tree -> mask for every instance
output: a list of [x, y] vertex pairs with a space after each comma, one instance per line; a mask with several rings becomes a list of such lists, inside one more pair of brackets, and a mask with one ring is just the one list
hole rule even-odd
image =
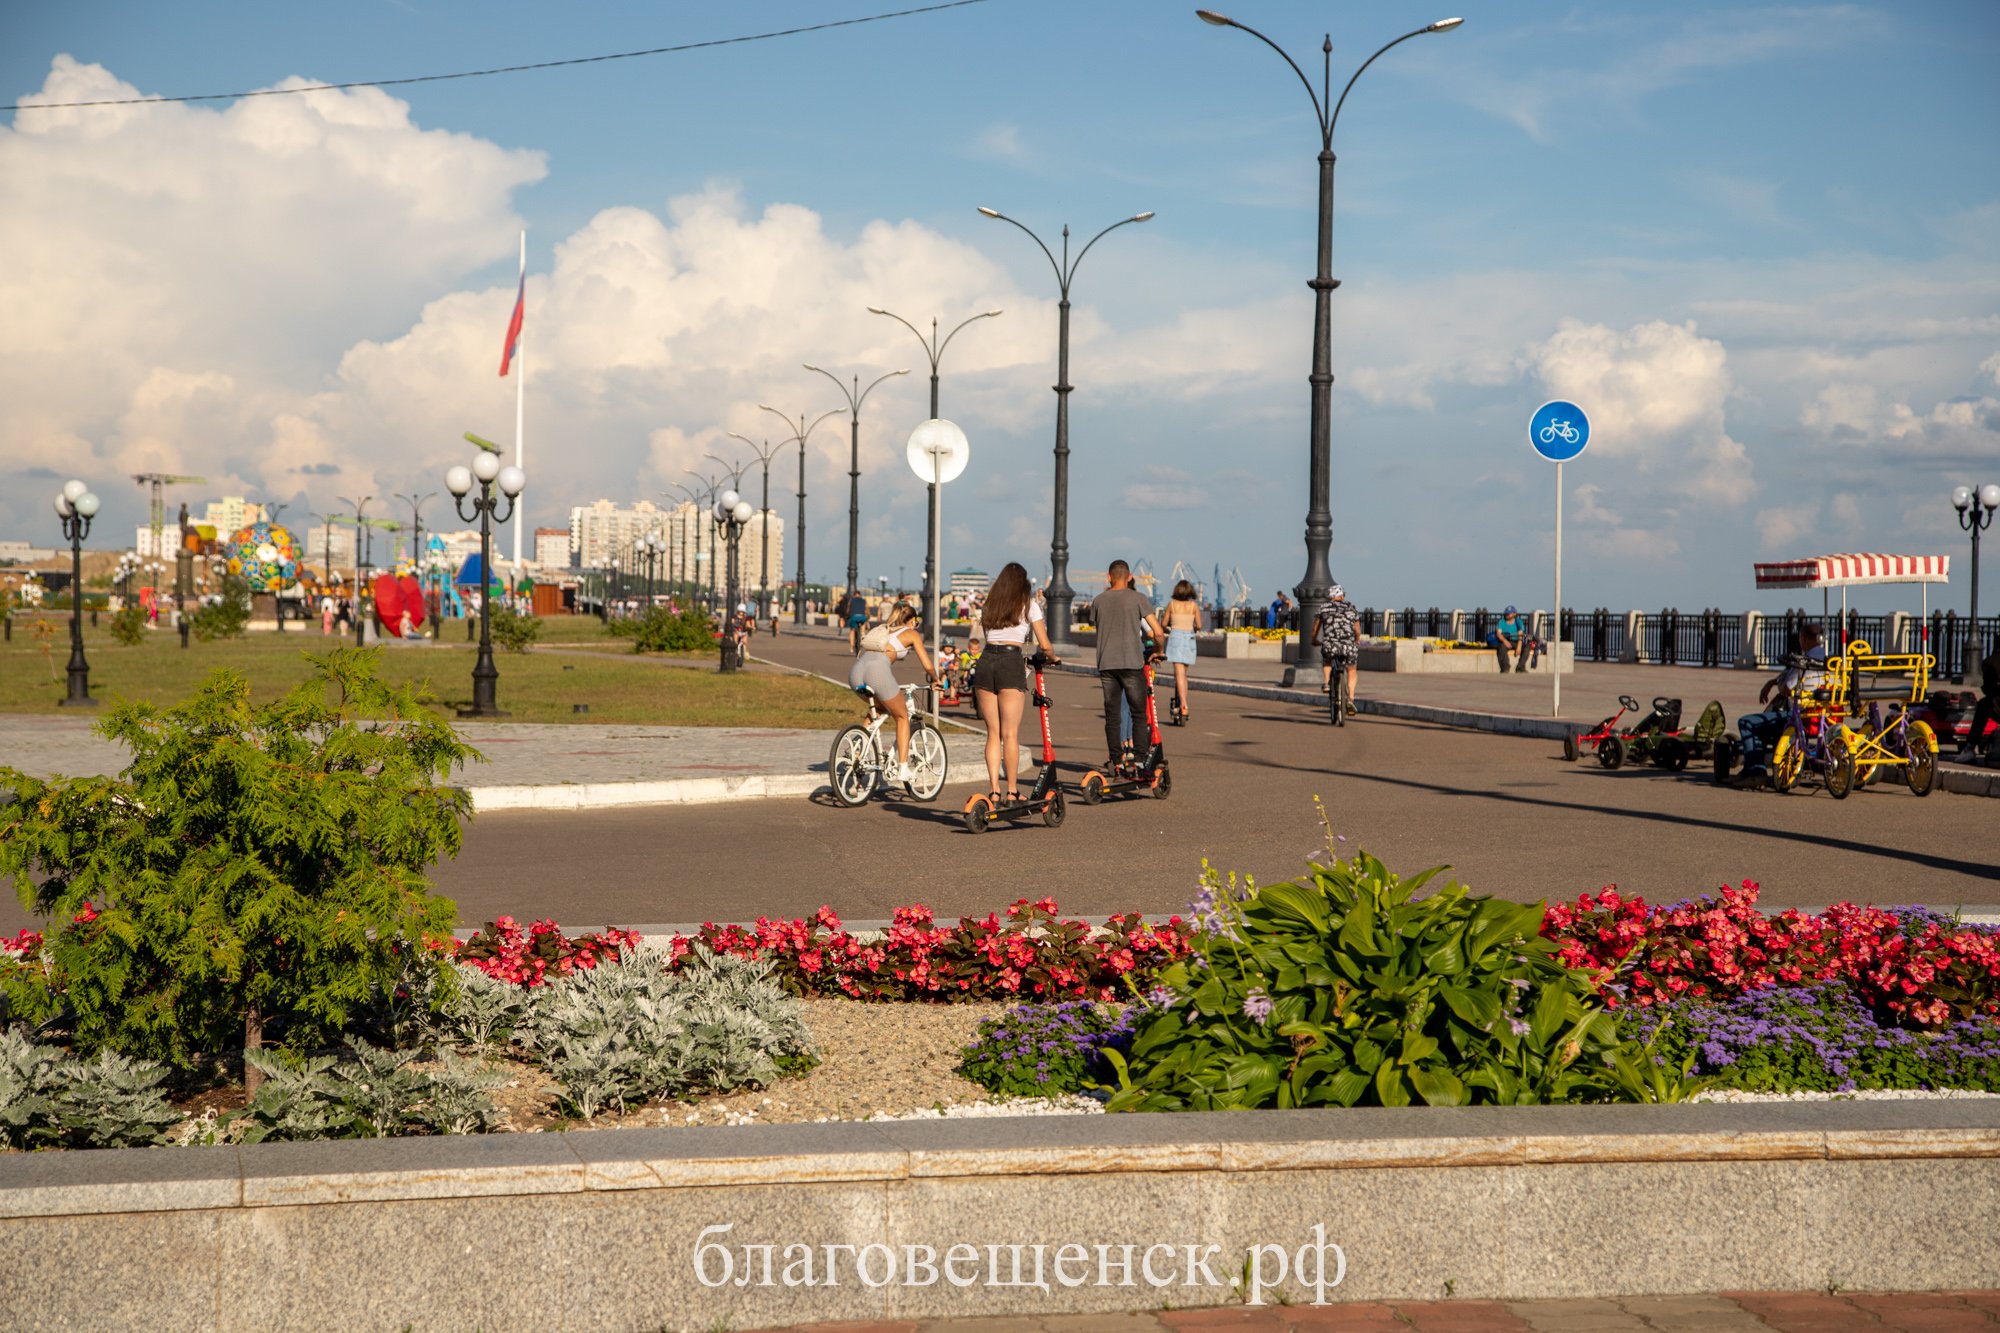
[[[478, 757], [414, 690], [378, 678], [374, 650], [342, 648], [311, 659], [315, 677], [273, 704], [253, 705], [247, 679], [231, 670], [213, 671], [191, 699], [163, 711], [144, 704], [120, 704], [96, 730], [132, 749], [132, 762], [118, 777], [41, 780], [0, 767], [0, 784], [16, 796], [0, 813], [0, 876], [11, 877], [24, 904], [52, 921], [45, 952], [52, 1008], [66, 1003], [74, 1016], [77, 1045], [87, 1051], [109, 1048], [191, 1069], [230, 1049], [258, 1050], [269, 1034], [298, 1049], [324, 1044], [344, 1027], [353, 1008], [393, 981], [404, 956], [429, 956], [425, 942], [449, 936], [456, 905], [430, 892], [425, 868], [458, 850], [470, 798], [444, 783], [455, 767]], [[260, 1075], [246, 1063], [246, 1080], [253, 1092]]]

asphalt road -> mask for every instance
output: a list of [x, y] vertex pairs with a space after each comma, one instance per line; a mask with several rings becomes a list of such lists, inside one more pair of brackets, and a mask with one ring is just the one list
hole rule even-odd
[[[1767, 905], [1818, 905], [1840, 900], [1990, 905], [2000, 900], [2000, 803], [1940, 792], [1919, 800], [1900, 787], [1863, 791], [1840, 803], [1809, 788], [1787, 795], [1715, 787], [1705, 774], [1562, 763], [1556, 744], [1367, 717], [1338, 730], [1304, 707], [1200, 693], [1190, 726], [1165, 732], [1175, 782], [1170, 800], [1122, 799], [1091, 809], [1074, 800], [1063, 828], [1004, 824], [976, 837], [963, 830], [955, 805], [887, 799], [850, 811], [823, 798], [593, 812], [486, 814], [470, 828], [462, 855], [435, 875], [471, 925], [501, 913], [555, 917], [569, 926], [636, 925], [806, 914], [827, 903], [851, 920], [885, 918], [895, 906], [922, 901], [943, 915], [982, 914], [1025, 896], [1054, 896], [1068, 912], [1178, 911], [1193, 894], [1202, 859], [1267, 880], [1293, 875], [1326, 840], [1313, 801], [1322, 801], [1333, 831], [1406, 873], [1443, 863], [1472, 888], [1522, 900], [1573, 895], [1608, 885], [1668, 901], [1747, 879], [1762, 884]], [[1058, 761], [1067, 770], [1101, 760], [1102, 720], [1095, 680], [1057, 673], [1050, 677]], [[753, 652], [837, 677], [847, 669], [843, 643], [790, 635], [754, 641]]]

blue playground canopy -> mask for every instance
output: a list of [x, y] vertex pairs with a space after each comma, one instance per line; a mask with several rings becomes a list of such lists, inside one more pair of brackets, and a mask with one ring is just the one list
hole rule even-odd
[[480, 555], [474, 554], [467, 557], [454, 582], [459, 587], [477, 587], [494, 582], [490, 576], [482, 581], [482, 560]]

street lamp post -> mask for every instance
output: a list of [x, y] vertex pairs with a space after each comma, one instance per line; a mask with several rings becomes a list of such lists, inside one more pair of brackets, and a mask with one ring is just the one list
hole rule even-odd
[[1995, 510], [2000, 508], [2000, 484], [1988, 483], [1975, 489], [1965, 486], [1956, 487], [1952, 493], [1952, 503], [1958, 514], [1959, 526], [1971, 534], [1970, 606], [1966, 641], [1962, 659], [1964, 675], [1973, 677], [1979, 673], [1982, 656], [1978, 623], [1978, 600], [1981, 532], [1992, 524]]
[[850, 446], [850, 503], [846, 587], [850, 597], [857, 591], [858, 567], [858, 425], [861, 406], [873, 389], [888, 379], [907, 374], [907, 368], [891, 371], [879, 377], [864, 390], [859, 387], [858, 375], [852, 378], [852, 386], [842, 383], [837, 376], [819, 367], [807, 364], [804, 369], [825, 375], [835, 383], [850, 404], [851, 425]]
[[799, 450], [799, 472], [797, 496], [797, 521], [793, 610], [794, 625], [804, 625], [804, 611], [806, 499], [805, 476], [806, 444], [812, 432], [822, 423], [838, 414], [837, 409], [822, 414], [808, 426], [805, 413], [801, 413], [795, 425], [787, 414], [767, 404], [760, 404], [760, 409], [778, 415], [793, 431], [787, 442], [797, 443]]
[[[924, 347], [931, 370], [929, 383], [930, 395], [928, 420], [940, 418], [939, 387], [939, 364], [944, 350], [959, 331], [977, 320], [999, 316], [1003, 312], [997, 309], [981, 312], [965, 319], [939, 342], [939, 321], [933, 316], [931, 333], [928, 339], [906, 319], [885, 309], [869, 307], [869, 312], [896, 320], [913, 333]], [[937, 574], [938, 551], [927, 541], [924, 581], [921, 597], [924, 617], [922, 631], [927, 639], [935, 638], [931, 621], [936, 600], [931, 593]], [[927, 533], [936, 529], [939, 498], [936, 483], [927, 483]]]
[[1299, 77], [1313, 103], [1321, 139], [1318, 186], [1317, 270], [1310, 285], [1315, 294], [1310, 429], [1309, 504], [1305, 533], [1307, 560], [1304, 578], [1295, 588], [1299, 626], [1309, 626], [1327, 599], [1332, 578], [1329, 559], [1332, 536], [1330, 504], [1330, 417], [1331, 409], [1330, 296], [1339, 283], [1330, 274], [1335, 156], [1331, 146], [1338, 115], [1357, 78], [1380, 56], [1398, 44], [1418, 36], [1452, 30], [1463, 24], [1460, 17], [1441, 19], [1388, 42], [1359, 66], [1329, 110], [1331, 35], [1324, 39], [1322, 88], [1316, 93], [1304, 72], [1285, 50], [1258, 31], [1210, 10], [1196, 10], [1197, 16], [1211, 25], [1241, 29], [1276, 51]]
[[413, 513], [411, 552], [411, 562], [417, 572], [423, 596], [426, 623], [432, 619], [424, 568], [425, 563], [422, 543], [421, 506], [435, 496], [437, 492], [429, 492], [419, 497], [397, 493], [396, 498], [410, 505]]
[[[694, 562], [697, 587], [695, 593], [699, 603], [712, 614], [714, 607], [713, 585], [717, 582], [714, 573], [716, 553], [716, 523], [712, 510], [713, 503], [721, 488], [720, 481], [689, 470], [687, 474], [700, 483], [694, 490], [696, 504], [694, 542]], [[704, 553], [701, 540], [704, 527], [709, 531], [708, 551]]]
[[770, 463], [784, 443], [773, 449], [768, 440], [758, 443], [736, 432], [728, 432], [731, 436], [750, 446], [756, 454], [762, 468], [762, 496], [760, 510], [760, 568], [759, 619], [768, 619], [774, 615], [770, 582], [770, 540], [769, 525], [771, 516], [769, 483]]
[[[527, 482], [522, 468], [501, 465], [497, 447], [467, 432], [465, 438], [480, 447], [470, 468], [458, 464], [446, 470], [445, 485], [454, 498], [455, 509], [463, 521], [479, 518], [481, 545], [480, 636], [477, 659], [472, 673], [473, 695], [471, 708], [459, 710], [460, 717], [504, 717], [496, 705], [497, 670], [491, 650], [491, 584], [492, 528], [495, 522], [505, 523], [514, 514], [517, 500]], [[465, 499], [477, 479], [480, 493], [472, 500], [474, 514], [464, 513]], [[508, 503], [506, 514], [497, 514], [496, 484]]]
[[985, 216], [1010, 223], [1028, 235], [1049, 259], [1058, 279], [1060, 292], [1058, 381], [1054, 388], [1058, 398], [1055, 444], [1054, 526], [1051, 553], [1051, 577], [1046, 591], [1048, 631], [1054, 644], [1061, 645], [1070, 640], [1071, 608], [1075, 593], [1067, 579], [1069, 548], [1067, 537], [1067, 512], [1069, 451], [1068, 440], [1068, 397], [1073, 388], [1068, 379], [1070, 310], [1070, 287], [1075, 272], [1088, 250], [1110, 231], [1129, 224], [1146, 222], [1155, 215], [1150, 209], [1107, 226], [1083, 246], [1072, 262], [1069, 252], [1069, 226], [1062, 228], [1062, 258], [1060, 262], [1036, 233], [1018, 221], [983, 205], [976, 210]]
[[72, 547], [72, 581], [71, 654], [67, 669], [67, 693], [60, 705], [67, 707], [95, 707], [96, 701], [89, 695], [89, 666], [85, 656], [82, 625], [83, 603], [83, 584], [81, 572], [81, 546], [100, 507], [100, 500], [82, 481], [73, 479], [64, 483], [53, 502], [60, 519], [63, 535]]
[[357, 647], [364, 642], [366, 617], [363, 605], [364, 586], [362, 573], [363, 535], [365, 528], [365, 505], [375, 497], [365, 495], [357, 500], [336, 495], [336, 499], [355, 509], [354, 574], [354, 587], [350, 598], [353, 614]]
[[728, 602], [721, 620], [721, 641], [719, 671], [726, 673], [739, 670], [742, 665], [736, 634], [736, 607], [738, 596], [738, 556], [742, 531], [754, 514], [751, 505], [732, 488], [724, 490], [715, 500], [713, 515], [719, 535], [725, 536], [728, 544], [726, 572], [726, 594]]

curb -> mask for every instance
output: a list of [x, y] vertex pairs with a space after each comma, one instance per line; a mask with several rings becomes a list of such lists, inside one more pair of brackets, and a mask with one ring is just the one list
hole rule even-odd
[[655, 781], [466, 787], [475, 813], [528, 810], [577, 810], [652, 805], [692, 805], [765, 798], [809, 796], [827, 785], [823, 775], [752, 774], [735, 777], [693, 778]]

